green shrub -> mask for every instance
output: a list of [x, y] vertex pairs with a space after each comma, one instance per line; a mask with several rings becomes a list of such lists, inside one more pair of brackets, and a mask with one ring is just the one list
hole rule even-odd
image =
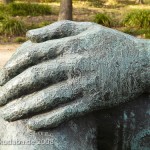
[[150, 28], [144, 29], [146, 28], [140, 28], [142, 29], [136, 28], [127, 28], [129, 27], [126, 28], [122, 30], [121, 31], [128, 34], [136, 36], [141, 36], [139, 37], [150, 39]]
[[27, 26], [27, 30], [29, 30], [39, 28], [39, 25], [37, 24], [33, 23]]
[[7, 35], [13, 36], [14, 35], [22, 35], [26, 32], [26, 28], [25, 24], [21, 21], [11, 18], [7, 17], [9, 18], [5, 18], [5, 19], [1, 21], [0, 32], [1, 33]]
[[150, 33], [146, 33], [148, 34], [145, 34], [145, 38], [148, 39], [150, 39]]
[[12, 3], [7, 7], [9, 7], [9, 11], [12, 16], [29, 16], [27, 15], [34, 16], [43, 15], [47, 15], [51, 14], [51, 7], [47, 5], [36, 4], [26, 3]]
[[42, 27], [46, 26], [52, 23], [48, 21], [44, 21], [38, 24], [39, 28]]
[[129, 27], [138, 27], [138, 28], [140, 27], [145, 28], [149, 28], [150, 26], [150, 10], [135, 10], [127, 14], [125, 18], [123, 20], [123, 25]]
[[94, 20], [92, 20], [96, 23], [106, 26], [110, 27], [112, 24], [112, 19], [107, 15], [102, 13], [98, 13], [100, 14], [96, 14], [94, 17]]
[[22, 43], [26, 41], [27, 39], [24, 37], [16, 37], [14, 40], [15, 43]]
[[9, 13], [8, 6], [3, 4], [0, 4], [0, 16], [7, 16], [5, 15], [9, 16]]
[[0, 11], [1, 13], [7, 10], [7, 6], [3, 4], [0, 4]]
[[137, 29], [133, 28], [126, 28], [120, 31], [122, 31], [123, 32], [134, 36], [139, 35], [137, 33]]
[[0, 22], [5, 19], [5, 16], [2, 14], [0, 14]]
[[30, 25], [28, 25], [27, 30], [29, 30], [43, 27], [47, 25], [51, 24], [51, 22], [45, 21], [39, 23], [38, 24], [36, 23], [37, 24], [33, 23]]

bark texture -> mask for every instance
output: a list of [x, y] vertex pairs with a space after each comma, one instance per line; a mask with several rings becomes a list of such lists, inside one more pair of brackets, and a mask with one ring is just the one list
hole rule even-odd
[[61, 0], [60, 9], [59, 16], [58, 20], [72, 20], [72, 0]]

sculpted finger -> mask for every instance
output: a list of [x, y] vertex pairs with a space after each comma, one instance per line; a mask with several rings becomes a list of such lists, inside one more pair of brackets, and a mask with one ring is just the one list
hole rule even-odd
[[89, 27], [93, 25], [93, 23], [88, 22], [84, 23], [86, 22], [75, 22], [66, 20], [64, 21], [59, 21], [50, 25], [37, 29], [32, 30], [28, 31], [26, 35], [28, 38], [30, 40], [34, 42], [38, 42], [36, 43], [42, 42], [53, 39], [58, 39], [62, 38], [76, 35], [84, 31]]
[[0, 92], [0, 105], [4, 105], [5, 104], [13, 99], [17, 98], [24, 95], [29, 94], [46, 87], [54, 83], [56, 83], [67, 79], [68, 77], [68, 72], [72, 70], [76, 63], [78, 57], [76, 55], [72, 55], [72, 58], [70, 55], [67, 59], [68, 56], [50, 61], [45, 62], [32, 67], [26, 70], [8, 82], [3, 86], [1, 91]]
[[64, 122], [65, 122], [72, 119], [73, 118], [78, 117], [90, 112], [90, 111], [98, 109], [99, 101], [99, 96], [95, 95], [91, 96], [87, 96], [83, 98], [77, 100], [73, 102], [72, 102], [65, 106], [44, 114], [42, 114], [38, 116], [33, 117], [29, 120], [28, 125], [31, 130], [38, 130], [42, 129], [53, 128], [58, 126]]
[[[21, 60], [23, 60], [23, 55], [22, 56], [21, 53], [22, 51], [22, 54], [25, 54], [25, 52], [27, 52], [27, 50], [31, 48], [32, 44], [30, 41], [26, 41], [28, 42], [23, 43], [20, 47], [16, 49], [16, 51], [11, 57], [0, 71], [0, 86], [1, 86], [6, 83], [6, 82], [8, 79], [10, 75], [10, 71], [11, 72], [11, 76], [13, 76], [14, 73], [18, 68], [15, 70], [14, 70], [17, 63], [19, 64], [20, 63], [21, 65]], [[17, 58], [18, 55], [19, 55], [21, 56]]]
[[61, 41], [59, 40], [60, 41], [47, 42], [40, 44], [34, 44], [29, 41], [22, 45], [12, 57], [6, 64], [0, 72], [0, 85], [2, 85], [4, 84], [12, 78], [20, 73], [24, 70], [29, 67], [37, 64], [43, 61], [51, 59], [56, 57], [62, 53], [63, 49], [60, 45]]
[[[31, 115], [38, 113], [42, 111], [42, 112], [46, 110], [50, 110], [60, 104], [66, 103], [70, 101], [72, 101], [80, 97], [82, 97], [82, 88], [83, 90], [87, 83], [82, 79], [76, 79], [74, 80], [66, 81], [49, 87], [43, 90], [27, 96], [23, 98], [21, 98], [10, 103], [5, 106], [4, 105], [2, 116], [5, 120], [10, 121], [18, 120], [19, 119], [26, 116]], [[80, 80], [80, 84], [79, 82]]]
[[22, 46], [20, 50], [15, 54], [13, 56], [4, 67], [0, 73], [0, 85], [4, 85], [7, 82], [14, 77], [19, 74], [27, 68], [35, 65], [44, 61], [56, 58], [57, 57], [67, 54], [78, 53], [76, 52], [81, 53], [84, 51], [84, 45], [86, 45], [85, 42], [90, 43], [89, 42], [87, 39], [86, 41], [82, 38], [84, 38], [84, 36], [91, 37], [92, 32], [85, 31], [78, 35], [70, 37], [66, 37], [66, 38], [49, 41], [48, 41], [41, 43], [31, 43], [29, 40], [26, 45], [27, 46]]

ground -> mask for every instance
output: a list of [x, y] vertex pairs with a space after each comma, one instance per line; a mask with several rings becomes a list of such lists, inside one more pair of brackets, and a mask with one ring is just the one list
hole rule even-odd
[[19, 44], [11, 44], [7, 45], [0, 45], [0, 68], [2, 68], [2, 67], [9, 59], [15, 51], [18, 46], [19, 48]]

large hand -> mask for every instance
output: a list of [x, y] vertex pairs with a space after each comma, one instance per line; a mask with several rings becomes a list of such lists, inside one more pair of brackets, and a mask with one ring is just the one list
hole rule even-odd
[[[77, 35], [89, 29], [90, 27], [92, 30], [93, 23], [87, 22], [77, 22], [79, 23], [68, 21], [60, 21], [62, 22], [57, 22], [45, 27], [39, 29], [31, 30], [27, 32], [27, 36], [31, 41], [36, 42], [43, 42], [45, 43], [38, 43], [40, 44], [30, 42], [30, 41], [25, 42], [17, 51], [10, 60], [9, 60], [0, 73], [0, 85], [4, 84], [12, 78], [17, 75], [24, 70], [29, 67], [37, 64], [46, 60], [52, 59], [59, 56], [65, 52], [63, 51], [67, 51], [65, 44], [69, 43], [69, 42], [74, 40], [77, 37], [74, 35]], [[70, 39], [70, 36], [75, 36], [74, 39]], [[59, 38], [63, 38], [64, 37], [69, 37], [62, 40]], [[54, 40], [55, 38], [59, 39], [61, 40]], [[52, 40], [50, 41], [44, 42], [47, 40]]]
[[5, 105], [3, 108], [3, 118], [9, 121], [13, 121], [30, 116], [34, 116], [29, 121], [29, 127], [34, 130], [38, 130], [42, 128], [51, 128], [57, 126], [63, 122], [95, 110], [103, 109], [109, 107], [125, 102], [143, 92], [146, 87], [148, 79], [144, 77], [149, 74], [146, 69], [149, 64], [149, 58], [145, 56], [148, 51], [143, 50], [148, 45], [137, 39], [117, 31], [110, 29], [91, 23], [79, 23], [67, 21], [62, 22], [58, 22], [46, 27], [28, 32], [28, 37], [32, 39], [32, 41], [42, 43], [33, 43], [29, 41], [23, 44], [4, 67], [1, 73], [1, 85], [3, 85], [0, 92], [0, 104]]

